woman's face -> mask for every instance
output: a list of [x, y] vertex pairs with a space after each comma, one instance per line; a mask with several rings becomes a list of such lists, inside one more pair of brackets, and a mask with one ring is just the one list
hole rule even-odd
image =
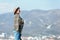
[[17, 9], [19, 10], [15, 13], [19, 14], [20, 13], [20, 9]]

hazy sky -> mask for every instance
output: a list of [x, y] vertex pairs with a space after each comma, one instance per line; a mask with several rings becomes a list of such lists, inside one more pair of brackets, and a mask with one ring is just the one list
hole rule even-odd
[[10, 12], [15, 8], [19, 6], [21, 9], [22, 10], [26, 10], [39, 9], [45, 10], [56, 9], [60, 9], [60, 0], [0, 0], [0, 15], [1, 13]]

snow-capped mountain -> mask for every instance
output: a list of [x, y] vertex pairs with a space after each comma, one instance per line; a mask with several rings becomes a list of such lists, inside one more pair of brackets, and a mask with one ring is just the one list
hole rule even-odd
[[[21, 16], [24, 20], [25, 24], [24, 22], [24, 26], [22, 34], [26, 36], [27, 34], [27, 36], [30, 35], [37, 35], [42, 34], [46, 35], [50, 34], [59, 35], [60, 33], [59, 29], [60, 31], [60, 9], [49, 10], [45, 10], [33, 9], [35, 10], [27, 11], [23, 11], [21, 12]], [[0, 32], [5, 32], [9, 34], [11, 34], [13, 31], [13, 25], [14, 21], [13, 23], [14, 17], [14, 16], [13, 12], [9, 13], [0, 14]]]

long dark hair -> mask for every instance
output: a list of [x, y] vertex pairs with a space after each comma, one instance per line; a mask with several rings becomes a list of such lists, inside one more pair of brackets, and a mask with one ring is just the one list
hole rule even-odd
[[21, 8], [19, 7], [17, 7], [14, 13], [14, 16], [18, 10]]

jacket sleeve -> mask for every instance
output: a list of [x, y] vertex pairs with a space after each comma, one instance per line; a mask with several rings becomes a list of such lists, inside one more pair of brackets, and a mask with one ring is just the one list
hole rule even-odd
[[19, 21], [19, 16], [17, 15], [15, 15], [14, 20], [14, 28], [17, 32], [19, 26], [18, 19]]

